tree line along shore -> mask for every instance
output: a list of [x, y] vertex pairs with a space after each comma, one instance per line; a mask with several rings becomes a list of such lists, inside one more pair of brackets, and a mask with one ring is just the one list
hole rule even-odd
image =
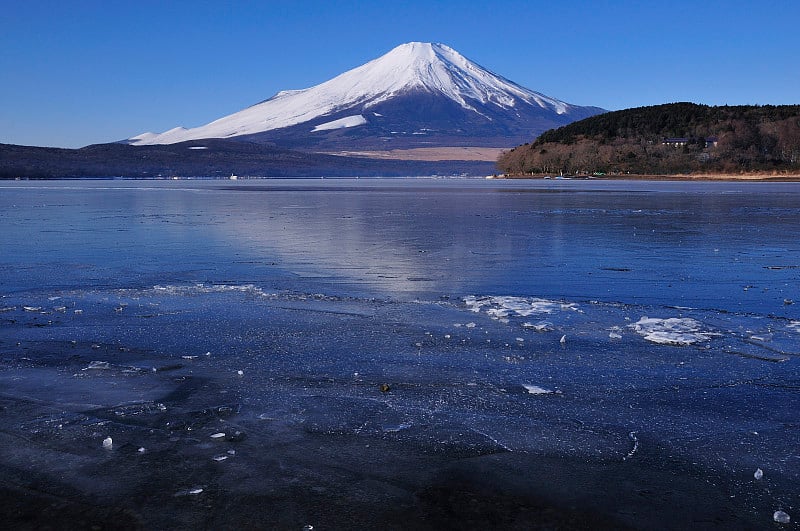
[[800, 180], [800, 105], [772, 106], [709, 106], [690, 103], [675, 103], [610, 112], [586, 119], [544, 133], [533, 142], [509, 150], [499, 157], [496, 168], [505, 175], [514, 177], [567, 176], [606, 178], [662, 178], [750, 180]]

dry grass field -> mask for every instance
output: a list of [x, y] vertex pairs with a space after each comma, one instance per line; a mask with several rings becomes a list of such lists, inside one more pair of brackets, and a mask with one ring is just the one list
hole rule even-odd
[[507, 148], [467, 147], [432, 147], [430, 148], [419, 148], [378, 151], [349, 151], [327, 152], [323, 154], [342, 156], [389, 160], [445, 161], [449, 160], [466, 161], [496, 161], [499, 156]]

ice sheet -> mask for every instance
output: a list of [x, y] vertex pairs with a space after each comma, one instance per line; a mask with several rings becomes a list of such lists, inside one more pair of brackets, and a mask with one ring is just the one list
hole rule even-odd
[[655, 191], [541, 189], [516, 183], [448, 185], [441, 182], [197, 184], [119, 183], [108, 182], [4, 186], [0, 206], [0, 363], [0, 482], [6, 514], [16, 514], [22, 499], [31, 518], [53, 517], [49, 500], [58, 495], [63, 519], [87, 518], [101, 526], [133, 514], [142, 527], [255, 525], [289, 527], [368, 527], [400, 521], [398, 514], [376, 516], [376, 508], [402, 507], [404, 523], [430, 522], [463, 494], [461, 509], [517, 517], [552, 513], [534, 507], [581, 507], [618, 525], [652, 525], [673, 517], [677, 528], [708, 518], [725, 526], [770, 526], [775, 509], [794, 514], [800, 478], [792, 460], [800, 441], [796, 431], [799, 315], [798, 269], [770, 265], [799, 263], [797, 192], [773, 194], [710, 187], [691, 194], [662, 183]]

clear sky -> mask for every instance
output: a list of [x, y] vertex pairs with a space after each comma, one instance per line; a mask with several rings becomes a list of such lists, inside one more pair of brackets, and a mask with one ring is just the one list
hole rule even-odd
[[800, 3], [795, 0], [537, 1], [500, 0], [483, 2], [413, 0], [385, 2], [317, 0], [293, 1], [113, 0], [9, 0], [0, 9], [0, 143], [73, 147], [118, 140], [147, 131], [160, 132], [179, 125], [193, 128], [268, 98], [280, 90], [307, 88], [386, 53], [395, 46], [410, 41], [442, 42], [492, 71], [526, 87], [571, 103], [615, 109], [679, 101], [713, 104], [800, 104]]

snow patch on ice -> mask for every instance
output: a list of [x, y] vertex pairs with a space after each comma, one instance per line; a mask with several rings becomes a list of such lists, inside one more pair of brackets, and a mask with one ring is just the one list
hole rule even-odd
[[91, 361], [87, 367], [83, 369], [83, 371], [92, 370], [106, 370], [110, 369], [110, 364], [106, 361]]
[[178, 296], [185, 295], [207, 294], [220, 293], [233, 293], [237, 292], [262, 297], [270, 297], [275, 296], [252, 284], [210, 284], [198, 283], [191, 285], [157, 285], [153, 287], [154, 291], [161, 294]]
[[511, 316], [518, 316], [525, 317], [533, 315], [550, 314], [561, 311], [579, 311], [577, 304], [550, 300], [541, 298], [530, 298], [510, 296], [494, 296], [484, 297], [468, 296], [463, 299], [467, 307], [472, 311], [478, 313], [483, 311], [492, 318], [501, 319]]
[[544, 320], [546, 321], [540, 321], [536, 323], [525, 322], [522, 325], [523, 328], [533, 330], [536, 332], [547, 332], [555, 330], [555, 326], [552, 322]]
[[659, 344], [683, 346], [706, 342], [719, 334], [704, 329], [702, 323], [692, 318], [650, 318], [645, 316], [635, 323], [627, 325], [646, 340]]
[[528, 384], [522, 384], [523, 386], [529, 394], [539, 395], [540, 394], [551, 394], [555, 392], [553, 391], [536, 385]]

